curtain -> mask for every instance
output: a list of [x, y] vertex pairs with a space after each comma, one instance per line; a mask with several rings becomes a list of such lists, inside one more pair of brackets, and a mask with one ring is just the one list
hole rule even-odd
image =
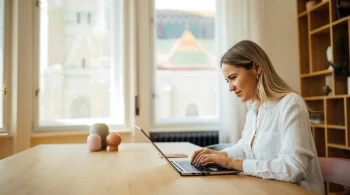
[[[217, 16], [216, 25], [217, 44], [218, 58], [218, 62], [219, 62], [223, 54], [236, 43], [242, 40], [249, 39], [261, 45], [262, 30], [264, 15], [264, 0], [217, 0], [216, 7]], [[219, 100], [220, 126], [220, 132], [219, 143], [231, 143], [235, 144], [240, 138], [245, 122], [245, 116], [247, 111], [247, 107], [246, 103], [241, 103], [240, 99], [236, 97], [233, 93], [229, 93], [228, 86], [223, 77], [221, 70], [218, 70], [218, 74], [219, 92], [220, 96]]]

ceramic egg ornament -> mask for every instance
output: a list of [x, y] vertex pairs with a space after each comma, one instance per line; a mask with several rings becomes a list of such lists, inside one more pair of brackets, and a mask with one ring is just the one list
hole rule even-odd
[[122, 140], [120, 135], [117, 133], [112, 133], [107, 136], [106, 141], [109, 147], [109, 151], [118, 151], [118, 147], [120, 144]]
[[97, 123], [93, 124], [90, 128], [90, 134], [96, 134], [100, 136], [101, 137], [101, 141], [102, 149], [105, 149], [107, 147], [106, 138], [107, 137], [109, 133], [109, 129], [107, 125], [103, 123]]
[[98, 151], [102, 149], [102, 140], [101, 136], [100, 136], [96, 134], [90, 134], [87, 138], [87, 145], [89, 150], [92, 151]]

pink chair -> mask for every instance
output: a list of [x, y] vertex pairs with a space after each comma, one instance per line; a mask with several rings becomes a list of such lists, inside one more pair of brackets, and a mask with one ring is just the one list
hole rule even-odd
[[324, 181], [330, 182], [344, 186], [344, 190], [343, 192], [339, 192], [339, 194], [350, 194], [350, 159], [339, 158], [319, 157], [320, 164]]

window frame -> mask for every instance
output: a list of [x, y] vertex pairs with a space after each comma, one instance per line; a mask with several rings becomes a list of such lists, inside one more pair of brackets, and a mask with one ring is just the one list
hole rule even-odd
[[[140, 37], [139, 39], [140, 43], [140, 50], [138, 58], [139, 58], [141, 62], [150, 62], [147, 64], [147, 70], [142, 68], [143, 65], [139, 67], [141, 72], [144, 74], [150, 74], [147, 76], [139, 75], [138, 79], [145, 81], [141, 87], [137, 87], [143, 89], [145, 88], [150, 90], [139, 90], [139, 94], [141, 99], [144, 101], [140, 103], [140, 111], [149, 110], [148, 115], [149, 116], [141, 115], [139, 121], [149, 121], [147, 122], [143, 122], [150, 132], [163, 132], [186, 131], [208, 131], [219, 130], [220, 123], [219, 102], [219, 94], [216, 101], [217, 109], [217, 114], [215, 118], [205, 118], [193, 119], [184, 117], [182, 118], [160, 120], [156, 120], [155, 113], [156, 109], [155, 108], [155, 76], [156, 72], [155, 61], [155, 49], [154, 44], [156, 36], [156, 32], [157, 24], [155, 16], [155, 0], [146, 0], [141, 2], [140, 8], [141, 7], [149, 11], [143, 11], [139, 10], [139, 19], [143, 18], [149, 18], [149, 20], [144, 20], [149, 24], [149, 29], [142, 28], [142, 25], [137, 26], [143, 31], [138, 32]], [[144, 51], [148, 51], [148, 56], [152, 57], [146, 57], [143, 55]], [[142, 83], [138, 82], [139, 86]], [[219, 82], [218, 85], [219, 88]]]
[[[123, 63], [124, 82], [125, 124], [121, 125], [110, 125], [110, 131], [129, 132], [134, 129], [133, 125], [136, 124], [140, 126], [147, 132], [187, 131], [208, 131], [219, 130], [220, 123], [219, 102], [219, 96], [217, 99], [217, 117], [209, 119], [179, 119], [155, 121], [155, 102], [153, 99], [155, 83], [155, 68], [154, 64], [155, 58], [154, 44], [156, 23], [155, 20], [155, 4], [154, 0], [146, 0], [142, 1], [130, 0], [117, 0], [121, 5], [119, 8], [123, 10], [120, 22], [123, 26], [123, 30], [119, 35], [124, 42], [120, 48], [124, 53], [122, 56]], [[65, 125], [39, 126], [39, 109], [38, 100], [34, 92], [33, 104], [32, 133], [79, 132], [88, 130], [89, 125]], [[39, 25], [39, 8], [36, 8], [34, 12], [34, 65], [33, 80], [34, 90], [39, 88], [39, 49], [38, 45], [39, 33], [38, 35]], [[140, 110], [137, 114], [135, 110]]]
[[[119, 95], [121, 100], [118, 104], [124, 104], [124, 107], [120, 113], [124, 113], [124, 124], [108, 124], [110, 131], [125, 132], [130, 132], [132, 129], [133, 122], [132, 118], [134, 113], [133, 110], [133, 90], [131, 90], [133, 75], [129, 73], [133, 68], [132, 62], [130, 65], [130, 57], [131, 55], [129, 50], [127, 50], [133, 46], [129, 46], [131, 37], [127, 34], [130, 30], [129, 26], [130, 21], [126, 19], [130, 13], [130, 9], [129, 8], [132, 3], [130, 3], [126, 0], [113, 0], [115, 11], [112, 12], [112, 19], [112, 29], [114, 36], [112, 36], [112, 55], [112, 63], [111, 70], [114, 71], [114, 77], [112, 78], [111, 84], [117, 92], [116, 94]], [[57, 125], [55, 124], [42, 126], [39, 122], [39, 99], [34, 92], [33, 102], [32, 133], [51, 133], [74, 132], [85, 132], [90, 129], [90, 125], [83, 125], [79, 124], [75, 125]], [[40, 6], [35, 8], [34, 13], [34, 38], [33, 36], [34, 44], [34, 59], [33, 81], [35, 90], [40, 90], [40, 66], [39, 62], [40, 56], [39, 42], [40, 18]], [[120, 85], [116, 84], [113, 86], [113, 80], [117, 79], [125, 85]], [[121, 26], [124, 28], [118, 28], [114, 29], [115, 26]], [[124, 97], [119, 93], [117, 93], [122, 90]]]
[[[4, 45], [3, 60], [3, 81], [2, 92], [1, 92], [3, 96], [3, 110], [1, 110], [3, 118], [3, 126], [0, 130], [0, 134], [9, 134], [10, 132], [10, 123], [11, 117], [10, 119], [11, 112], [10, 114], [11, 104], [11, 95], [10, 97], [11, 91], [11, 81], [10, 83], [11, 75], [11, 55], [12, 57], [11, 51], [12, 47], [11, 46], [12, 41], [11, 34], [11, 27], [12, 3], [9, 1], [4, 0], [4, 9], [3, 18], [4, 22], [3, 41]], [[6, 87], [8, 93], [4, 94], [4, 87]]]

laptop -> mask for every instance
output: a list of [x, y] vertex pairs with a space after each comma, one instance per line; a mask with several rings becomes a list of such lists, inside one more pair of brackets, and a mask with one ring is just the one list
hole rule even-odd
[[222, 167], [218, 165], [213, 165], [205, 167], [197, 167], [191, 164], [191, 160], [185, 159], [187, 160], [179, 160], [181, 159], [173, 160], [169, 160], [150, 138], [143, 130], [143, 129], [135, 125], [136, 128], [143, 133], [149, 142], [158, 150], [162, 157], [168, 161], [172, 166], [177, 171], [183, 176], [188, 176], [209, 175], [217, 175], [232, 174], [236, 174], [240, 172], [240, 171], [233, 169], [227, 169]]

